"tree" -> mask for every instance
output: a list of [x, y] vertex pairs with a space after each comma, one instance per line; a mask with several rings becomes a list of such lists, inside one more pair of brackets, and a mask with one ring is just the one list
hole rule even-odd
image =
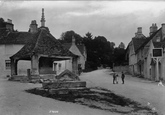
[[125, 44], [122, 42], [121, 42], [118, 47], [119, 48], [125, 49]]
[[73, 31], [72, 29], [71, 31], [67, 31], [61, 34], [61, 35], [60, 39], [64, 42], [71, 43], [72, 41], [72, 37], [74, 36], [76, 40], [76, 44], [79, 44], [83, 42], [83, 40], [81, 36]]
[[110, 45], [113, 50], [115, 46], [115, 43], [114, 42], [110, 42]]
[[113, 42], [108, 41], [104, 36], [101, 36], [93, 37], [92, 33], [88, 32], [87, 32], [83, 38], [78, 34], [71, 30], [72, 31], [68, 31], [61, 34], [61, 38], [63, 42], [71, 42], [72, 40], [72, 36], [74, 36], [76, 40], [76, 43], [82, 43], [86, 46], [87, 54], [87, 60], [85, 66], [86, 71], [93, 70], [94, 70], [101, 66], [106, 67], [113, 67], [113, 63], [115, 63], [115, 65], [122, 65], [124, 63], [125, 59], [125, 54], [124, 43], [121, 42], [119, 46], [115, 48], [115, 43]]
[[119, 66], [120, 65], [124, 65], [125, 61], [125, 49], [121, 48], [118, 48], [118, 47], [114, 49], [114, 57], [115, 57], [114, 61], [115, 65]]
[[83, 38], [85, 39], [92, 40], [93, 39], [93, 35], [89, 32], [87, 32], [85, 37]]
[[88, 32], [84, 38], [84, 43], [86, 47], [87, 51], [87, 62], [88, 66], [87, 66], [88, 68], [97, 69], [97, 67], [104, 66], [104, 67], [108, 66], [112, 66], [112, 59], [111, 61], [112, 51], [111, 42], [107, 41], [107, 39], [103, 36], [98, 36], [93, 38], [95, 39], [91, 39], [92, 34]]
[[1, 28], [5, 27], [5, 23], [3, 18], [0, 18], [0, 28]]

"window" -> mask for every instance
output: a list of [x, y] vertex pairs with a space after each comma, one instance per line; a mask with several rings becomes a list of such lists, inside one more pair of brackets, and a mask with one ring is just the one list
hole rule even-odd
[[9, 60], [5, 60], [5, 65], [6, 69], [11, 69], [11, 61]]
[[153, 57], [162, 57], [163, 53], [162, 54], [163, 49], [161, 48], [154, 48], [153, 51]]

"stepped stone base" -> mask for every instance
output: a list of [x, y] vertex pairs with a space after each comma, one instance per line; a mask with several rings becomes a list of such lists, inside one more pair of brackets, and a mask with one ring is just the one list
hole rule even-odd
[[70, 81], [62, 82], [58, 81], [60, 82], [54, 82], [50, 83], [52, 82], [46, 83], [42, 83], [42, 87], [45, 89], [58, 89], [61, 88], [59, 89], [64, 88], [75, 88], [86, 87], [86, 82], [84, 81]]
[[8, 79], [11, 81], [16, 81], [25, 82], [29, 82], [29, 78], [27, 76], [19, 75], [14, 75]]

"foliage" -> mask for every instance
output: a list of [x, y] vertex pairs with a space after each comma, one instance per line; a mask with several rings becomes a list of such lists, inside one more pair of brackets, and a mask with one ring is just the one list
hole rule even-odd
[[83, 41], [81, 36], [73, 31], [71, 30], [72, 31], [67, 31], [61, 34], [61, 38], [60, 39], [64, 42], [71, 43], [72, 41], [72, 37], [75, 37], [76, 40], [76, 44], [81, 43], [83, 42], [81, 41]]
[[125, 49], [125, 44], [122, 42], [121, 42], [118, 47], [118, 48], [122, 48]]
[[115, 66], [124, 65], [126, 60], [125, 59], [125, 49], [121, 48], [117, 47], [119, 48], [115, 48], [114, 51], [114, 58], [115, 56], [114, 62]]
[[5, 27], [5, 23], [3, 18], [0, 18], [0, 26], [1, 28]]
[[[106, 67], [112, 67], [114, 62], [116, 66], [117, 65], [122, 65], [124, 63], [125, 59], [125, 49], [121, 48], [115, 48], [115, 43], [113, 42], [108, 41], [104, 36], [100, 36], [94, 37], [93, 36], [90, 32], [87, 32], [84, 37], [82, 37], [78, 34], [73, 31], [69, 31], [62, 33], [61, 38], [61, 42], [71, 42], [72, 40], [72, 36], [74, 36], [76, 40], [76, 44], [81, 43], [82, 43], [86, 46], [87, 52], [87, 57], [86, 66], [86, 70], [94, 70], [101, 66]], [[125, 46], [124, 43], [121, 43], [122, 46]]]

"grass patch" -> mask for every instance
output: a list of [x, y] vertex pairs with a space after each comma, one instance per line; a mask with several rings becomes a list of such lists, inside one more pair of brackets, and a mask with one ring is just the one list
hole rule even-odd
[[90, 107], [91, 108], [108, 111], [112, 112], [125, 114], [132, 115], [158, 115], [157, 113], [153, 111], [147, 106], [142, 106], [141, 104], [130, 99], [119, 95], [117, 95], [109, 90], [103, 88], [97, 87], [93, 87], [95, 88], [92, 88], [88, 91], [79, 93], [78, 95], [74, 95], [74, 93], [71, 93], [63, 95], [56, 95], [50, 94], [45, 90], [41, 90], [36, 88], [32, 89], [26, 90], [26, 92], [45, 97], [50, 98], [61, 101], [69, 102], [79, 104]]

